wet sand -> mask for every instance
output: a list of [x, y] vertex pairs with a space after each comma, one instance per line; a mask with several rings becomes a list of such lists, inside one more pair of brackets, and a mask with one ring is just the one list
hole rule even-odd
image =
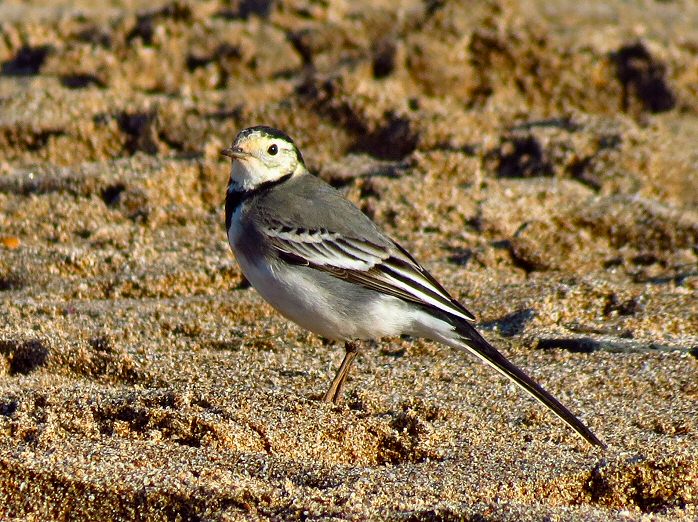
[[[545, 2], [534, 0], [487, 2], [228, 2], [47, 1], [0, 3], [0, 518], [36, 520], [287, 520], [695, 520], [698, 516], [698, 115], [698, 8], [693, 2]], [[286, 322], [245, 283], [226, 242], [222, 206], [229, 165], [219, 154], [240, 129], [256, 123], [277, 126], [296, 139], [311, 170], [337, 187], [419, 259], [476, 317], [484, 335], [584, 420], [609, 447], [595, 450], [540, 406], [471, 356], [421, 339], [387, 339], [374, 343], [358, 359], [339, 407], [319, 402], [342, 358], [342, 350]]]

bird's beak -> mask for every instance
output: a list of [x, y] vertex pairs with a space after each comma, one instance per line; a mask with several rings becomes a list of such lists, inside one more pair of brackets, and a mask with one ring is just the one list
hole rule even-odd
[[229, 157], [233, 159], [242, 159], [250, 155], [238, 147], [231, 147], [222, 150], [221, 153], [223, 155]]

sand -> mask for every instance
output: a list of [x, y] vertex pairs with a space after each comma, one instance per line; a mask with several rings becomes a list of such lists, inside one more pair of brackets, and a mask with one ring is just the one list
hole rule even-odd
[[[698, 510], [698, 8], [694, 2], [529, 0], [398, 2], [230, 1], [182, 2], [9, 0], [0, 4], [0, 518], [16, 520], [697, 520]], [[245, 283], [226, 242], [222, 204], [230, 164], [218, 154], [246, 125], [274, 125], [295, 137], [312, 172], [333, 184], [407, 248], [477, 316], [479, 328], [489, 340], [556, 395], [609, 445], [596, 450], [503, 378], [470, 356], [422, 339], [387, 339], [371, 344], [358, 359], [340, 406], [319, 402], [342, 357], [343, 350], [285, 321]]]

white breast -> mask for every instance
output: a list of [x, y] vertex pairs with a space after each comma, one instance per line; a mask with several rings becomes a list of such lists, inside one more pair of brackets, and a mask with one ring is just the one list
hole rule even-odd
[[327, 281], [327, 275], [320, 278], [310, 270], [306, 270], [277, 261], [272, 262], [262, 257], [252, 259], [244, 254], [250, 249], [240, 249], [240, 243], [244, 240], [240, 223], [242, 209], [238, 208], [233, 215], [228, 233], [229, 242], [244, 275], [259, 294], [284, 316], [304, 328], [324, 337], [337, 340], [377, 338], [411, 333], [415, 321], [414, 310], [404, 302], [391, 296], [376, 296], [376, 300], [366, 306], [347, 307], [346, 300], [340, 302], [335, 294], [340, 291], [338, 285], [327, 285], [321, 281]]
[[333, 316], [326, 292], [305, 275], [293, 267], [289, 267], [279, 262], [270, 263], [268, 259], [261, 257], [252, 260], [243, 253], [247, 250], [239, 248], [240, 242], [245, 240], [241, 235], [242, 228], [240, 224], [241, 210], [237, 209], [233, 215], [228, 233], [228, 239], [242, 272], [258, 293], [282, 315], [303, 327], [319, 335], [332, 339], [345, 339], [350, 337], [337, 319]]

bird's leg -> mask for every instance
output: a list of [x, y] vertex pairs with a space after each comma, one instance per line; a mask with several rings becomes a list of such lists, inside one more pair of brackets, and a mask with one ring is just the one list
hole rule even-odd
[[342, 396], [342, 389], [354, 360], [358, 354], [359, 350], [359, 344], [349, 341], [345, 341], [345, 354], [342, 362], [328, 390], [324, 396], [323, 401], [326, 402], [338, 403]]

